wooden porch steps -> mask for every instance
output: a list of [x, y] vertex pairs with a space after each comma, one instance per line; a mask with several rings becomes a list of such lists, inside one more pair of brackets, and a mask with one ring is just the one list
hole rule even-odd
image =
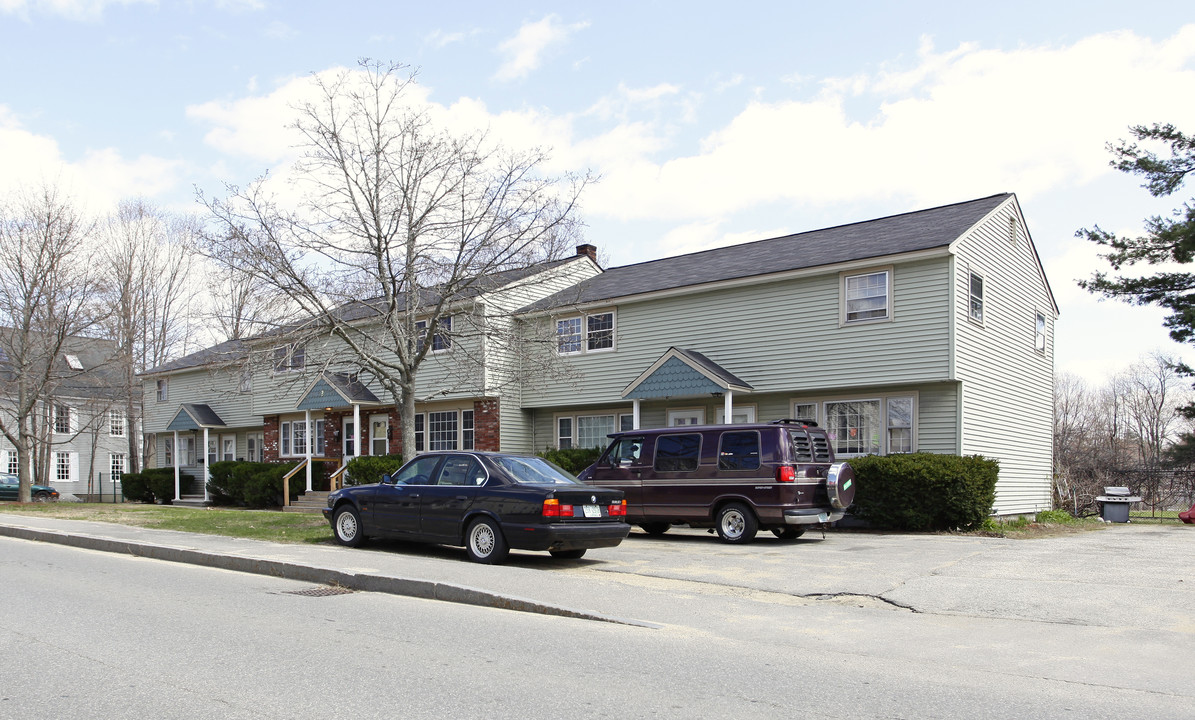
[[292, 504], [283, 508], [284, 512], [306, 513], [313, 514], [320, 514], [322, 510], [327, 504], [328, 491], [311, 491], [299, 496]]

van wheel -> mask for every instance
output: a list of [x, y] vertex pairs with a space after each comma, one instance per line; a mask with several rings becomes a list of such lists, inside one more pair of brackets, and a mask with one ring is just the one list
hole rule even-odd
[[801, 537], [805, 532], [805, 528], [800, 528], [788, 526], [784, 526], [780, 527], [775, 527], [771, 528], [771, 532], [778, 538], [784, 540], [792, 540]]
[[660, 536], [666, 533], [670, 529], [671, 524], [667, 522], [649, 522], [640, 524], [640, 528], [647, 534], [651, 536]]
[[758, 529], [758, 522], [753, 513], [748, 507], [740, 503], [729, 503], [721, 508], [717, 514], [716, 527], [717, 532], [722, 541], [734, 544], [743, 544], [751, 542], [756, 536]]

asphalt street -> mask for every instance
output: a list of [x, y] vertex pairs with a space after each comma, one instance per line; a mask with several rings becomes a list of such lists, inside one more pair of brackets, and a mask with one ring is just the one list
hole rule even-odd
[[[467, 563], [462, 549], [379, 542], [369, 549], [355, 550], [328, 545], [289, 545], [0, 513], [0, 535], [402, 595], [577, 618], [625, 628], [634, 633], [682, 633], [773, 648], [781, 637], [784, 645], [854, 667], [919, 668], [948, 684], [973, 676], [986, 703], [1005, 696], [1014, 704], [1036, 696], [1061, 704], [1041, 716], [1070, 716], [1069, 708], [1088, 717], [1141, 714], [1156, 717], [1187, 717], [1195, 695], [1195, 665], [1189, 652], [1195, 632], [1195, 581], [1188, 568], [1195, 527], [1119, 525], [1100, 531], [1037, 540], [835, 532], [784, 542], [766, 536], [749, 546], [726, 546], [702, 531], [680, 530], [656, 539], [635, 532], [620, 547], [590, 552], [582, 561], [557, 561], [544, 554], [514, 554], [509, 565], [493, 567]], [[907, 708], [891, 716], [915, 717]], [[875, 716], [864, 711], [843, 716]]]

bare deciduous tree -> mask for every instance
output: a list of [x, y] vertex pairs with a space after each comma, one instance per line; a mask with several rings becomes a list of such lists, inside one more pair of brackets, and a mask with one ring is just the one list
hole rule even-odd
[[452, 133], [434, 125], [429, 116], [408, 104], [414, 76], [400, 66], [363, 61], [359, 70], [315, 79], [319, 99], [298, 108], [297, 128], [305, 151], [296, 168], [296, 188], [303, 198], [295, 208], [283, 208], [262, 180], [245, 189], [232, 188], [226, 200], [204, 200], [225, 231], [209, 235], [209, 254], [229, 268], [242, 270], [287, 296], [308, 320], [291, 332], [294, 339], [324, 337], [332, 351], [328, 363], [352, 366], [371, 375], [397, 402], [404, 448], [413, 448], [417, 374], [434, 349], [467, 332], [492, 336], [508, 326], [487, 313], [480, 316], [468, 305], [478, 293], [545, 260], [560, 257], [578, 232], [577, 200], [589, 177], [550, 177], [543, 172], [548, 156], [543, 150], [513, 151], [498, 146], [484, 133]]
[[55, 187], [45, 186], [37, 190], [29, 190], [0, 206], [0, 356], [0, 431], [18, 451], [19, 500], [28, 503], [34, 474], [34, 457], [41, 444], [38, 437], [45, 432], [47, 408], [61, 384], [68, 380], [59, 361], [70, 337], [91, 330], [100, 319], [96, 307], [97, 286], [83, 247], [93, 224]]
[[101, 228], [100, 270], [103, 274], [106, 298], [112, 312], [105, 325], [108, 336], [117, 343], [124, 396], [127, 400], [124, 410], [131, 431], [127, 432], [131, 471], [138, 472], [144, 463], [145, 448], [140, 446], [137, 432], [143, 413], [141, 383], [137, 373], [163, 363], [170, 357], [184, 351], [193, 334], [198, 288], [190, 278], [200, 225], [196, 218], [172, 216], [140, 199], [122, 202]]

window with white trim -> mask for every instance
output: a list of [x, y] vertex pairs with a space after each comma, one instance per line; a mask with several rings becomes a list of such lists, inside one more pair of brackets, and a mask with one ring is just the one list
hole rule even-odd
[[301, 372], [305, 367], [305, 346], [298, 343], [287, 344], [273, 349], [273, 373], [278, 374], [293, 372]]
[[612, 310], [606, 312], [586, 314], [578, 317], [558, 318], [556, 324], [557, 353], [564, 355], [613, 350], [615, 343], [615, 314]]
[[312, 421], [313, 426], [314, 456], [323, 457], [325, 453], [325, 419], [316, 419]]
[[292, 422], [280, 422], [279, 437], [279, 456], [292, 456], [292, 443], [291, 428]]
[[156, 381], [156, 396], [157, 402], [166, 402], [168, 398], [168, 378], [161, 378]]
[[576, 416], [576, 448], [605, 448], [609, 443], [607, 436], [615, 431], [615, 414], [602, 415]]
[[19, 458], [18, 451], [14, 450], [6, 451], [6, 468], [7, 473], [15, 475], [19, 474]]
[[890, 319], [891, 289], [891, 274], [889, 270], [843, 276], [843, 323], [849, 323]]
[[419, 413], [415, 415], [414, 429], [415, 449], [417, 453], [425, 451], [426, 447], [425, 414]]
[[207, 445], [206, 461], [209, 466], [219, 461], [218, 448], [218, 438], [209, 434]]
[[1046, 350], [1046, 319], [1043, 313], [1037, 312], [1035, 318], [1035, 332], [1034, 347], [1036, 352], [1044, 354]]
[[126, 433], [126, 419], [125, 410], [114, 408], [109, 410], [109, 435], [113, 437], [125, 437]]
[[235, 461], [236, 445], [236, 435], [220, 435], [220, 461]]
[[55, 480], [58, 482], [70, 482], [73, 480], [71, 471], [72, 467], [71, 456], [72, 454], [68, 452], [54, 452], [55, 464]]
[[117, 483], [121, 482], [122, 476], [126, 470], [126, 456], [122, 453], [110, 453], [110, 463], [109, 468], [112, 481]]
[[458, 417], [456, 411], [427, 412], [428, 442], [430, 451], [458, 450]]
[[969, 318], [973, 321], [982, 324], [984, 319], [984, 280], [982, 276], [974, 272], [969, 272]]
[[164, 436], [163, 451], [164, 466], [171, 467], [174, 465], [174, 439], [172, 435]]
[[907, 453], [913, 452], [913, 417], [914, 407], [913, 398], [909, 397], [887, 398], [887, 446], [886, 450], [888, 454]]
[[634, 415], [630, 413], [619, 415], [619, 430], [623, 432], [634, 430]]
[[[432, 338], [431, 352], [436, 353], [450, 350], [452, 346], [451, 334], [452, 328], [452, 316], [444, 316], [438, 321], [436, 330]], [[419, 321], [415, 322], [417, 352], [421, 352], [424, 346], [428, 325], [427, 321]]]
[[557, 449], [571, 449], [573, 446], [573, 417], [558, 417], [556, 422], [557, 428]]
[[72, 411], [70, 407], [66, 405], [56, 404], [54, 407], [53, 421], [54, 433], [61, 434], [69, 434], [72, 430], [72, 423], [71, 419]]
[[474, 424], [475, 418], [474, 410], [463, 410], [461, 413], [461, 450], [473, 450], [475, 447], [475, 428]]
[[[863, 399], [826, 400], [821, 405], [824, 421], [820, 423], [825, 429], [836, 454], [844, 457], [868, 454], [891, 454], [916, 452], [917, 395], [883, 395], [878, 397]], [[810, 411], [818, 405], [807, 401], [795, 401], [792, 405], [794, 418], [817, 420]]]

